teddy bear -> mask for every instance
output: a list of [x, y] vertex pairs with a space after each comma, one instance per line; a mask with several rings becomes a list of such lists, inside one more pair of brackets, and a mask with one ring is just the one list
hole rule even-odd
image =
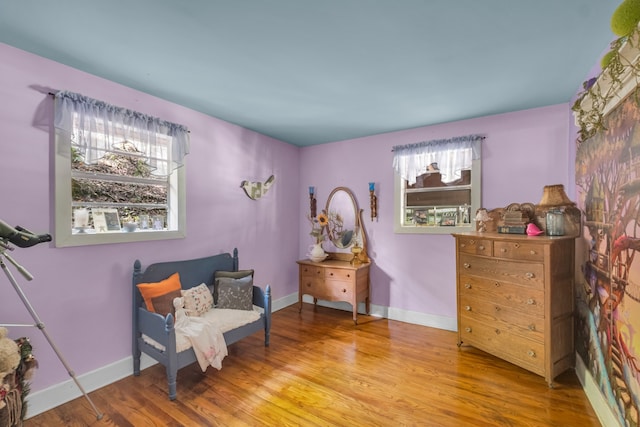
[[0, 327], [0, 380], [4, 380], [7, 375], [13, 374], [20, 364], [21, 360], [21, 354], [17, 343], [12, 339], [8, 337], [8, 330], [4, 327]]

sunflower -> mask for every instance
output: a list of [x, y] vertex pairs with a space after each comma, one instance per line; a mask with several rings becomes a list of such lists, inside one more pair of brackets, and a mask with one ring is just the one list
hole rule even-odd
[[328, 225], [329, 220], [328, 216], [324, 213], [321, 213], [317, 215], [317, 221], [321, 228], [327, 225]]

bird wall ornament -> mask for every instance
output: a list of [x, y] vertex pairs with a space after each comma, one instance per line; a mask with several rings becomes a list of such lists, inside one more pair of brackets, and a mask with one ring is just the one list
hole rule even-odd
[[275, 180], [275, 176], [271, 175], [264, 183], [260, 182], [242, 181], [241, 186], [249, 198], [253, 200], [257, 200], [267, 193], [273, 184]]

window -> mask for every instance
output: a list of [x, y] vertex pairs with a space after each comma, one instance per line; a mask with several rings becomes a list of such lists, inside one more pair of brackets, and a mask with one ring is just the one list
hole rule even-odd
[[117, 107], [70, 92], [58, 92], [55, 97], [55, 243], [58, 247], [178, 238], [185, 236], [185, 176], [184, 157], [190, 148], [188, 130], [182, 126]]
[[394, 147], [395, 191], [395, 233], [428, 233], [439, 234], [474, 230], [475, 226], [474, 216], [481, 203], [481, 149], [480, 142], [485, 138], [476, 135], [439, 140]]

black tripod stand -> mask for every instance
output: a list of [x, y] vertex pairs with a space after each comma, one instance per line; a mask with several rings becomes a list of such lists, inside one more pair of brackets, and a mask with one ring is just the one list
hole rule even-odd
[[5, 263], [3, 258], [6, 258], [23, 276], [27, 280], [32, 280], [33, 276], [23, 267], [14, 260], [6, 251], [15, 249], [9, 243], [7, 238], [0, 237], [0, 266], [4, 272], [23, 303], [35, 322], [35, 325], [28, 324], [20, 325], [10, 325], [6, 324], [1, 326], [34, 326], [41, 330], [46, 339], [60, 360], [75, 383], [89, 403], [96, 414], [98, 420], [102, 419], [103, 416], [96, 407], [79, 382], [57, 347], [47, 332], [43, 323], [40, 319]]

